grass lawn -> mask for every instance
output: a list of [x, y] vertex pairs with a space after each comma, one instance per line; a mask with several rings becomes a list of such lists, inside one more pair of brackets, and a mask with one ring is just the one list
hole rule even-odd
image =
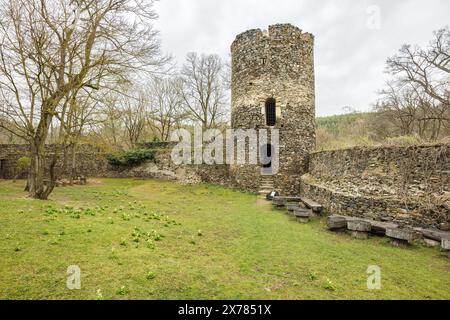
[[[299, 224], [282, 211], [277, 211], [254, 195], [210, 185], [183, 186], [170, 182], [133, 180], [100, 179], [87, 186], [57, 188], [47, 202], [28, 199], [22, 190], [25, 182], [0, 181], [0, 299], [432, 299], [450, 299], [450, 261], [437, 249], [426, 248], [419, 245], [406, 249], [390, 247], [385, 238], [372, 238], [368, 240], [354, 240], [349, 235], [332, 233], [326, 230], [325, 219], [316, 219], [308, 225]], [[382, 274], [382, 290], [367, 290], [368, 265], [380, 266]], [[71, 265], [78, 265], [81, 270], [81, 290], [70, 290], [66, 287], [67, 269]]]

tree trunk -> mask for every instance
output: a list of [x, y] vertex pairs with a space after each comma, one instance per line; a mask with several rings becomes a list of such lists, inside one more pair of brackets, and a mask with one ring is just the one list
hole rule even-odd
[[40, 199], [45, 200], [44, 195], [44, 191], [45, 187], [44, 183], [45, 161], [45, 144], [46, 143], [34, 140], [31, 146], [31, 163], [29, 181], [29, 196], [36, 199]]
[[56, 150], [51, 162], [49, 170], [50, 178], [42, 195], [40, 199], [45, 200], [47, 200], [49, 195], [52, 193], [56, 185], [56, 180], [55, 167], [57, 162], [58, 156], [58, 150]]
[[49, 169], [50, 176], [48, 181], [44, 181], [45, 173], [46, 156], [45, 147], [45, 143], [33, 143], [31, 147], [31, 154], [32, 158], [29, 177], [28, 181], [29, 187], [29, 196], [33, 198], [43, 200], [47, 200], [49, 196], [53, 190], [56, 184], [56, 179], [55, 168], [58, 158], [59, 151], [56, 147]]
[[24, 189], [25, 192], [29, 192], [30, 188], [30, 177], [28, 176], [26, 185]]

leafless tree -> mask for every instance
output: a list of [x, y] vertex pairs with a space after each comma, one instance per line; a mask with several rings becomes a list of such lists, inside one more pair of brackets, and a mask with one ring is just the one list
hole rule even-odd
[[417, 46], [405, 45], [401, 48], [398, 54], [388, 59], [387, 64], [387, 69], [395, 78], [389, 82], [386, 89], [381, 92], [382, 97], [376, 109], [387, 115], [388, 120], [397, 124], [401, 134], [408, 135], [414, 133], [427, 140], [437, 140], [442, 133], [442, 129], [450, 124], [450, 31], [447, 27], [434, 32], [434, 38], [426, 49]]
[[225, 121], [226, 113], [225, 105], [226, 101], [225, 91], [227, 86], [223, 81], [224, 65], [220, 57], [216, 55], [199, 55], [196, 53], [189, 53], [181, 71], [181, 88], [180, 93], [183, 100], [183, 105], [192, 121], [200, 123], [204, 129], [218, 126]]
[[146, 128], [147, 110], [149, 102], [145, 94], [142, 91], [137, 93], [137, 96], [122, 96], [122, 104], [120, 107], [122, 111], [122, 116], [121, 118], [127, 139], [127, 143], [129, 148], [134, 148], [137, 144], [143, 137]]
[[142, 0], [0, 0], [0, 116], [5, 116], [10, 121], [4, 128], [24, 139], [30, 144], [32, 157], [29, 196], [40, 199], [47, 199], [53, 188], [55, 180], [52, 163], [50, 167], [50, 182], [44, 184], [44, 172], [46, 165], [45, 145], [51, 123], [59, 117], [65, 102], [81, 90], [101, 90], [107, 88], [114, 82], [125, 81], [137, 72], [153, 72], [166, 61], [160, 54], [160, 44], [156, 31], [151, 27], [156, 15], [152, 9], [153, 1]]
[[149, 123], [156, 137], [162, 141], [168, 141], [173, 128], [178, 128], [187, 115], [182, 108], [183, 99], [179, 93], [181, 84], [178, 78], [155, 78], [149, 87], [150, 112], [148, 113]]

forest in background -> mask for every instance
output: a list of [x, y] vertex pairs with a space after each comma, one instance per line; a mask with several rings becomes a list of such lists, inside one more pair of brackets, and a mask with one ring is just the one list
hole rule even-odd
[[450, 127], [445, 127], [438, 138], [434, 140], [425, 139], [416, 133], [408, 135], [404, 135], [398, 129], [396, 125], [397, 119], [388, 116], [390, 115], [377, 112], [353, 112], [348, 114], [319, 117], [316, 118], [316, 127], [317, 143], [316, 150], [320, 151], [340, 149], [361, 146], [384, 146], [395, 145], [402, 146], [435, 143], [450, 143]]

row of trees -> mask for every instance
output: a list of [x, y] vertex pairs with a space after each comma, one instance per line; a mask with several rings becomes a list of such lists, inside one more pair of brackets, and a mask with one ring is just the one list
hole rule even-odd
[[[54, 188], [56, 179], [55, 166], [61, 153], [74, 155], [77, 144], [84, 139], [94, 139], [116, 147], [132, 146], [149, 135], [165, 141], [173, 128], [196, 122], [205, 127], [219, 126], [225, 119], [224, 107], [227, 98], [223, 79], [225, 68], [219, 56], [190, 54], [180, 72], [174, 70], [170, 58], [162, 53], [158, 33], [152, 25], [157, 16], [153, 9], [153, 0], [0, 0], [0, 124], [2, 139], [9, 137], [28, 143], [31, 149], [31, 162], [28, 188], [30, 197], [46, 200]], [[45, 143], [55, 143], [62, 149], [50, 155], [46, 154]], [[49, 177], [44, 175], [49, 167]]]
[[433, 39], [426, 48], [408, 45], [403, 46], [397, 54], [387, 60], [387, 72], [392, 75], [392, 79], [387, 83], [386, 88], [381, 91], [381, 97], [376, 105], [377, 117], [378, 121], [389, 123], [395, 131], [384, 131], [386, 135], [415, 135], [425, 140], [434, 141], [439, 139], [448, 134], [450, 129], [450, 31], [449, 26], [435, 32]]
[[154, 77], [143, 84], [131, 84], [122, 88], [119, 92], [110, 92], [105, 102], [103, 120], [99, 125], [91, 129], [90, 135], [95, 136], [97, 141], [102, 138], [105, 144], [119, 148], [134, 148], [139, 142], [151, 140], [168, 141], [173, 130], [197, 124], [205, 128], [216, 128], [225, 125], [228, 119], [228, 106], [227, 85], [225, 80], [227, 70], [219, 55], [199, 55], [195, 53], [189, 53], [180, 71], [175, 71], [163, 77]]

